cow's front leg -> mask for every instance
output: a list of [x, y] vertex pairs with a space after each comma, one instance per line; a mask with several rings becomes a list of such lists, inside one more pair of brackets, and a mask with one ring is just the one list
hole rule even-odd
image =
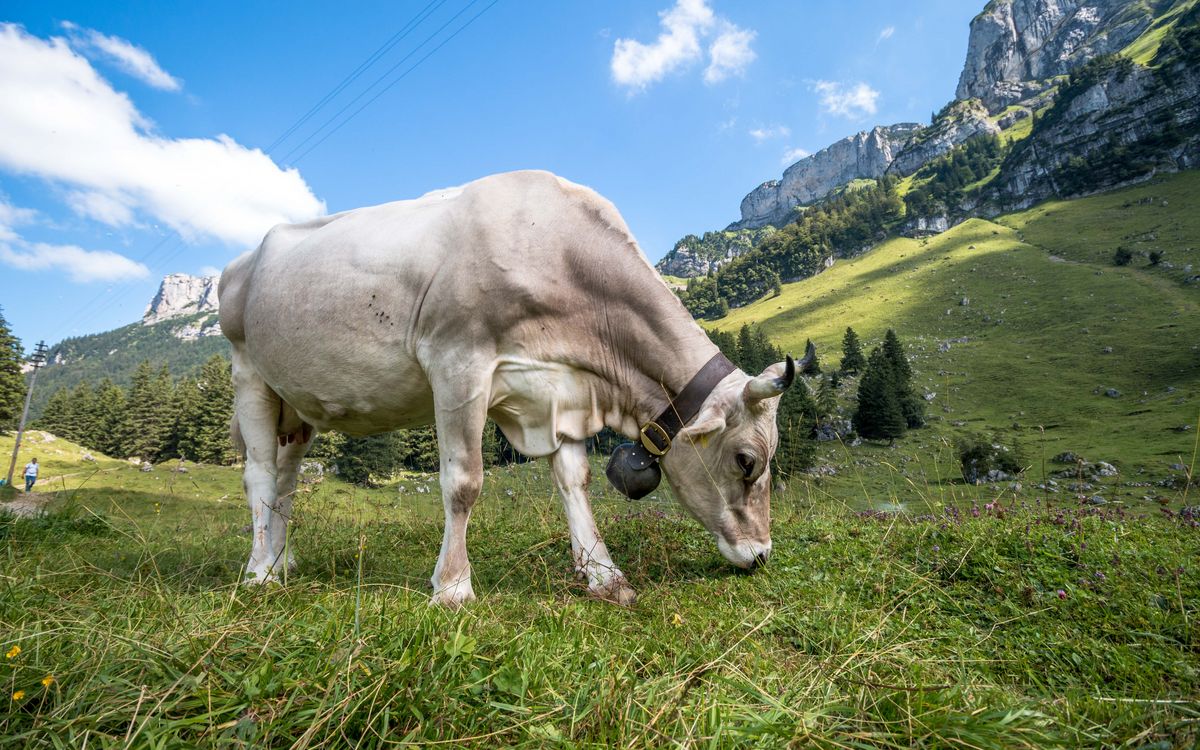
[[471, 511], [481, 491], [483, 478], [482, 453], [482, 434], [486, 418], [486, 403], [482, 397], [473, 400], [459, 401], [456, 408], [436, 409], [436, 425], [440, 458], [440, 480], [445, 516], [444, 536], [438, 561], [431, 581], [434, 591], [432, 603], [456, 607], [475, 599], [471, 579], [471, 570], [466, 547], [466, 531]]
[[581, 442], [564, 442], [557, 452], [551, 455], [550, 460], [557, 485], [562, 497], [569, 528], [576, 573], [582, 578], [586, 578], [590, 592], [595, 597], [626, 606], [636, 602], [636, 593], [617, 566], [613, 563], [608, 550], [596, 527], [587, 491], [590, 480], [590, 472], [585, 445]]

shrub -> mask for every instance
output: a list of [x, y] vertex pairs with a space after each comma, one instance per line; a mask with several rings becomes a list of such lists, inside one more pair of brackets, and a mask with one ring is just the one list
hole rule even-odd
[[1124, 266], [1129, 264], [1132, 260], [1133, 254], [1128, 248], [1122, 247], [1118, 247], [1114, 253], [1113, 260], [1114, 265], [1119, 266]]
[[998, 439], [991, 439], [981, 436], [972, 436], [960, 440], [957, 447], [957, 452], [964, 480], [972, 484], [980, 484], [987, 481], [1002, 480], [1007, 477], [991, 472], [1001, 472], [1009, 477], [1022, 473], [1024, 468], [1019, 449], [1014, 446], [1006, 446]]

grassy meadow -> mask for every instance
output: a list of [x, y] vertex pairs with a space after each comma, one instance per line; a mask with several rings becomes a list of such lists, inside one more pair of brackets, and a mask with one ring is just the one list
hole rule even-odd
[[773, 498], [775, 552], [768, 567], [747, 575], [727, 566], [706, 534], [660, 491], [652, 501], [628, 503], [594, 481], [598, 525], [641, 599], [630, 610], [591, 600], [572, 575], [568, 534], [543, 462], [492, 469], [472, 522], [470, 538], [477, 602], [456, 613], [429, 606], [429, 580], [442, 529], [435, 477], [412, 475], [384, 488], [366, 491], [329, 477], [302, 485], [290, 538], [299, 564], [283, 586], [236, 586], [250, 543], [237, 469], [166, 463], [149, 472], [113, 459], [84, 460], [79, 447], [37, 432], [21, 454], [40, 456], [45, 479], [33, 493], [48, 502], [46, 516], [0, 519], [1, 746], [19, 748], [190, 747], [972, 747], [1188, 747], [1200, 737], [1200, 574], [1200, 523], [1186, 494], [1174, 493], [1166, 509], [1143, 515], [1118, 503], [1100, 508], [1038, 493], [984, 495], [950, 482], [920, 515], [866, 510], [803, 481]]
[[[237, 586], [251, 543], [237, 469], [167, 462], [148, 471], [33, 432], [17, 464], [40, 457], [45, 516], [0, 515], [0, 748], [746, 747], [910, 748], [1194, 747], [1200, 740], [1200, 528], [1193, 477], [1200, 408], [1200, 285], [1187, 282], [1199, 261], [1200, 217], [1190, 210], [1200, 177], [1192, 172], [1105, 196], [1045, 205], [994, 221], [973, 220], [929, 240], [896, 239], [715, 323], [731, 329], [757, 321], [778, 344], [796, 352], [812, 337], [828, 370], [836, 365], [846, 325], [873, 345], [892, 326], [907, 344], [931, 422], [892, 445], [822, 443], [816, 469], [773, 496], [774, 551], [769, 565], [749, 575], [730, 568], [698, 524], [683, 515], [664, 488], [644, 502], [627, 502], [606, 487], [598, 458], [592, 487], [598, 526], [641, 599], [629, 610], [591, 600], [573, 576], [567, 529], [544, 462], [491, 469], [469, 533], [477, 602], [457, 612], [427, 606], [442, 532], [437, 477], [413, 474], [369, 491], [327, 476], [301, 485], [290, 540], [298, 565], [281, 586]], [[961, 481], [954, 443], [981, 434], [1018, 448], [1028, 469], [1016, 481], [971, 487]], [[1117, 466], [1117, 476], [1093, 478], [1051, 459], [1064, 450]], [[1118, 244], [1135, 250], [1133, 264], [1115, 268], [1110, 259]], [[850, 377], [837, 397], [847, 417], [856, 385]], [[1148, 251], [1161, 249], [1167, 262], [1148, 266]]]

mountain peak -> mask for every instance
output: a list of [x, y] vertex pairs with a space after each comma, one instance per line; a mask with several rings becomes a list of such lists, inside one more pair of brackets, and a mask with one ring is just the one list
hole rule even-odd
[[200, 277], [181, 273], [175, 273], [165, 276], [155, 296], [149, 304], [143, 316], [142, 323], [147, 326], [172, 318], [200, 313], [217, 311], [219, 306], [217, 292], [219, 276]]

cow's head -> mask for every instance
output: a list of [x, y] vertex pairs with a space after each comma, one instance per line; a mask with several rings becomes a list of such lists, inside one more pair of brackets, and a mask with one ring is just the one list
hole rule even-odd
[[771, 550], [770, 525], [770, 463], [778, 442], [776, 415], [780, 396], [792, 384], [796, 366], [789, 357], [787, 362], [771, 365], [760, 376], [752, 377], [738, 371], [726, 377], [710, 394], [696, 418], [679, 432], [672, 448], [662, 459], [662, 466], [675, 493], [685, 508], [715, 536], [719, 549], [728, 560], [741, 568], [751, 568], [765, 562]]

